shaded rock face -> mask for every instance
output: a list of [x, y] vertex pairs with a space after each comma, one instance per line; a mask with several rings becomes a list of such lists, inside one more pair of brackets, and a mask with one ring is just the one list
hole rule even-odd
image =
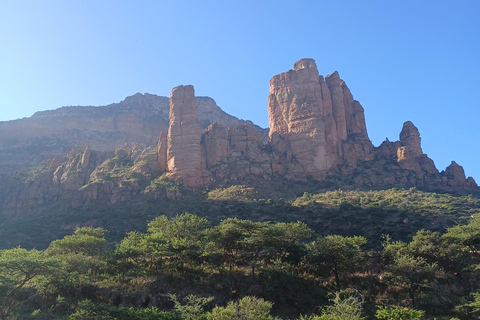
[[464, 169], [453, 160], [450, 165], [446, 168], [445, 172], [442, 173], [446, 179], [447, 185], [454, 187], [465, 187], [474, 188], [478, 187], [478, 186], [472, 177], [466, 179]]
[[203, 173], [202, 156], [200, 141], [202, 132], [198, 116], [197, 101], [194, 94], [194, 87], [189, 85], [187, 86], [179, 86], [173, 89], [170, 96], [170, 103], [169, 126], [167, 137], [167, 177], [174, 181], [182, 183], [186, 186], [191, 187], [198, 187], [202, 185], [206, 182], [206, 178]]
[[132, 146], [134, 147], [124, 146], [112, 152], [97, 151], [87, 148], [83, 150], [73, 150], [64, 157], [56, 157], [43, 163], [32, 171], [13, 176], [7, 184], [10, 189], [7, 197], [0, 197], [0, 214], [12, 215], [28, 211], [40, 211], [42, 207], [55, 202], [61, 203], [61, 207], [78, 208], [88, 208], [99, 203], [114, 205], [131, 199], [140, 194], [145, 186], [140, 185], [142, 180], [147, 181], [153, 177], [159, 176], [161, 172], [158, 168], [158, 157], [155, 147], [145, 148], [139, 145]]
[[319, 76], [315, 61], [311, 59], [303, 59], [296, 62], [292, 70], [273, 77], [270, 82], [269, 109], [270, 137], [277, 133], [289, 141], [292, 151], [306, 175], [318, 179], [322, 178], [323, 174], [337, 165], [347, 164], [355, 166], [357, 161], [371, 159], [373, 148], [367, 134], [363, 109], [359, 103], [354, 100], [348, 88], [336, 72], [324, 78]]
[[205, 156], [206, 163], [205, 164], [207, 168], [211, 168], [217, 165], [226, 163], [226, 160], [230, 150], [229, 143], [228, 132], [225, 127], [218, 123], [214, 123], [206, 129], [201, 138], [202, 152]]
[[236, 180], [241, 180], [248, 176], [255, 176], [267, 179], [272, 175], [272, 170], [271, 165], [272, 159], [270, 153], [264, 145], [260, 135], [254, 128], [252, 123], [226, 128], [219, 124], [215, 123], [206, 130], [202, 136], [203, 157], [206, 159], [205, 168], [208, 173], [211, 182], [216, 182]]

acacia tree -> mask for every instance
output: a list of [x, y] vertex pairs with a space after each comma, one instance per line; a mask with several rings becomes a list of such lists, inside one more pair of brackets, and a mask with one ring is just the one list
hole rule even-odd
[[412, 307], [416, 307], [416, 300], [418, 293], [428, 288], [430, 282], [436, 275], [439, 270], [436, 262], [430, 263], [427, 258], [432, 259], [434, 253], [430, 244], [432, 242], [423, 240], [433, 237], [434, 240], [438, 236], [420, 230], [414, 240], [408, 244], [400, 241], [392, 242], [388, 236], [386, 238], [383, 244], [384, 249], [382, 253], [387, 265], [387, 270], [390, 275], [390, 282], [399, 286], [406, 290], [411, 301]]
[[330, 235], [326, 236], [321, 236], [311, 243], [307, 244], [307, 254], [304, 264], [308, 271], [318, 275], [328, 276], [334, 274], [336, 288], [340, 288], [341, 284], [341, 276], [363, 269], [366, 262], [365, 255], [361, 248], [367, 241], [364, 237], [359, 236], [349, 237], [345, 237], [338, 235]]
[[382, 306], [376, 311], [375, 317], [379, 319], [394, 320], [420, 320], [424, 317], [425, 313], [424, 311], [412, 309], [404, 308], [394, 308], [386, 306]]
[[425, 258], [419, 257], [415, 257], [411, 255], [397, 255], [387, 269], [392, 274], [392, 282], [405, 288], [407, 291], [411, 301], [412, 307], [416, 307], [416, 300], [417, 294], [425, 288], [427, 288], [431, 280], [435, 277], [437, 264], [435, 263], [431, 264], [427, 262]]
[[228, 266], [230, 271], [233, 271], [234, 266], [250, 265], [252, 275], [255, 275], [255, 268], [262, 250], [267, 247], [273, 238], [267, 235], [273, 236], [268, 222], [256, 222], [234, 218], [229, 218], [221, 222], [215, 229], [213, 236], [214, 242], [223, 260]]
[[480, 215], [476, 215], [470, 220], [468, 224], [455, 226], [448, 229], [446, 233], [441, 238], [442, 248], [452, 265], [456, 270], [457, 272], [464, 271], [466, 267], [475, 266], [469, 270], [480, 271]]
[[114, 253], [115, 253], [116, 264], [113, 266], [113, 270], [124, 280], [128, 274], [132, 276], [139, 276], [146, 273], [158, 273], [163, 264], [163, 258], [166, 253], [166, 245], [161, 241], [156, 241], [156, 239], [149, 234], [144, 234], [137, 231], [131, 231], [125, 236], [117, 246]]
[[268, 263], [273, 260], [278, 259], [286, 259], [292, 256], [299, 247], [302, 239], [309, 238], [313, 231], [305, 224], [301, 222], [284, 223], [256, 222], [234, 218], [229, 218], [221, 222], [215, 229], [213, 234], [213, 238], [218, 250], [231, 271], [235, 265], [250, 265], [252, 276], [255, 276], [258, 262]]
[[83, 286], [90, 284], [96, 280], [102, 272], [106, 270], [107, 266], [106, 252], [107, 244], [105, 237], [106, 230], [102, 228], [83, 227], [75, 229], [72, 235], [68, 235], [61, 239], [54, 240], [45, 251], [45, 254], [60, 261], [61, 266], [58, 271], [58, 277], [56, 282], [46, 283], [44, 284], [51, 287], [47, 290], [55, 291], [56, 290], [74, 293], [80, 291]]
[[164, 216], [160, 216], [148, 223], [148, 233], [146, 237], [147, 245], [151, 248], [157, 248], [150, 253], [154, 254], [161, 253], [157, 257], [164, 260], [165, 264], [171, 267], [173, 271], [185, 272], [185, 266], [201, 266], [204, 249], [207, 239], [208, 231], [210, 227], [208, 220], [189, 213], [185, 213], [171, 218]]
[[299, 320], [362, 320], [366, 318], [362, 316], [364, 302], [364, 298], [362, 295], [355, 292], [340, 291], [334, 293], [332, 298], [328, 300], [330, 300], [331, 304], [324, 307], [320, 316], [301, 316]]
[[0, 251], [0, 319], [13, 319], [14, 311], [39, 293], [32, 280], [41, 277], [49, 277], [55, 274], [58, 265], [55, 260], [47, 257], [43, 251], [34, 250], [28, 250], [21, 248], [14, 248]]
[[443, 235], [442, 238], [443, 243], [450, 245], [457, 245], [459, 250], [464, 250], [468, 249], [472, 253], [477, 254], [480, 249], [480, 215], [476, 215], [470, 220], [468, 224], [455, 226], [448, 229], [448, 232]]

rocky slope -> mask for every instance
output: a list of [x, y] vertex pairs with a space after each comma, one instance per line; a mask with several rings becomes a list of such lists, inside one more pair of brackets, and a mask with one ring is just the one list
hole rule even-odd
[[140, 195], [161, 201], [165, 199], [179, 199], [183, 196], [176, 184], [200, 190], [205, 187], [268, 180], [279, 176], [285, 179], [321, 181], [325, 187], [331, 186], [347, 188], [416, 187], [433, 190], [472, 192], [479, 189], [473, 178], [466, 179], [463, 169], [454, 162], [444, 171], [439, 172], [432, 161], [422, 150], [419, 130], [409, 121], [405, 122], [397, 142], [386, 141], [374, 148], [368, 137], [363, 110], [337, 72], [324, 77], [319, 75], [314, 59], [302, 59], [295, 63], [292, 70], [275, 76], [270, 80], [269, 111], [270, 130], [269, 137], [265, 142], [266, 132], [247, 121], [242, 121], [223, 113], [211, 98], [195, 97], [193, 86], [180, 86], [173, 89], [170, 98], [137, 94], [119, 103], [103, 107], [73, 107], [37, 113], [32, 118], [0, 123], [0, 170], [6, 182], [0, 188], [0, 214], [9, 215], [30, 211], [41, 211], [49, 204], [56, 203], [63, 208], [89, 208], [98, 204], [113, 205], [134, 199]]

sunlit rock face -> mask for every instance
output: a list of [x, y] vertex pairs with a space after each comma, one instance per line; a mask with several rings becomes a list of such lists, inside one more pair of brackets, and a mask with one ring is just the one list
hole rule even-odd
[[170, 103], [169, 126], [167, 138], [167, 177], [175, 181], [180, 182], [189, 187], [198, 187], [202, 185], [207, 181], [203, 171], [201, 148], [200, 143], [202, 132], [198, 116], [197, 101], [194, 94], [194, 90], [193, 86], [188, 85], [186, 86], [179, 86], [173, 89], [170, 96]]
[[397, 149], [397, 161], [402, 168], [415, 172], [419, 178], [422, 178], [426, 175], [438, 173], [433, 161], [427, 155], [422, 152], [420, 135], [418, 130], [411, 121], [406, 121], [403, 126], [402, 130], [400, 133], [400, 141], [401, 145]]
[[269, 110], [270, 137], [277, 133], [285, 137], [290, 143], [292, 151], [306, 175], [315, 178], [321, 178], [324, 173], [336, 165], [345, 164], [355, 166], [357, 161], [371, 159], [373, 148], [367, 134], [363, 109], [358, 101], [354, 100], [347, 86], [340, 78], [336, 71], [325, 78], [319, 75], [315, 61], [311, 59], [301, 59], [295, 63], [292, 70], [273, 77], [270, 82], [270, 90], [268, 106]]

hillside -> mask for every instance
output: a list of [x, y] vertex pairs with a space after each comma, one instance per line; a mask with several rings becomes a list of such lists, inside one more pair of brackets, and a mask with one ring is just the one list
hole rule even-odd
[[268, 104], [270, 129], [264, 129], [224, 113], [210, 97], [196, 97], [193, 85], [174, 87], [169, 98], [140, 93], [105, 107], [68, 107], [36, 113], [33, 117], [0, 123], [0, 258], [0, 319], [211, 319], [216, 320], [235, 319], [231, 313], [262, 314], [254, 319], [326, 320], [345, 305], [357, 313], [347, 319], [391, 319], [394, 313], [410, 314], [409, 319], [474, 319], [478, 314], [478, 297], [480, 189], [472, 177], [466, 178], [462, 167], [454, 161], [442, 172], [422, 150], [419, 128], [406, 120], [397, 141], [386, 141], [374, 148], [368, 136], [363, 109], [337, 72], [321, 77], [313, 59], [300, 59], [289, 71], [272, 77]]
[[[158, 215], [159, 210], [168, 214], [182, 213], [169, 208], [173, 205], [215, 219], [216, 214], [206, 213], [218, 206], [204, 196], [206, 191], [243, 185], [261, 193], [263, 199], [283, 199], [282, 212], [296, 211], [295, 218], [309, 219], [303, 211], [289, 203], [306, 192], [315, 193], [334, 190], [405, 189], [415, 188], [434, 193], [477, 194], [479, 189], [473, 178], [466, 178], [462, 168], [454, 162], [442, 172], [438, 171], [432, 159], [422, 152], [419, 130], [410, 121], [406, 121], [397, 142], [386, 141], [375, 148], [368, 138], [362, 107], [336, 72], [326, 77], [319, 76], [314, 60], [302, 59], [295, 63], [293, 70], [273, 77], [270, 84], [269, 109], [270, 131], [261, 129], [250, 122], [237, 119], [223, 112], [210, 97], [195, 97], [193, 86], [180, 86], [173, 89], [170, 98], [147, 94], [136, 94], [119, 103], [101, 107], [68, 107], [36, 113], [32, 118], [0, 123], [0, 173], [4, 182], [0, 187], [0, 213], [9, 235], [2, 247], [46, 244], [76, 224], [107, 227], [109, 221], [121, 211], [132, 217], [123, 226], [116, 228], [117, 239], [126, 232], [142, 225], [145, 219]], [[42, 232], [29, 232], [30, 221], [38, 221], [37, 226]], [[279, 220], [283, 213], [268, 215], [267, 220]], [[407, 217], [397, 216], [393, 221], [402, 221]], [[367, 215], [366, 222], [378, 219]], [[362, 212], [371, 210], [354, 207]], [[46, 236], [40, 241], [39, 233]], [[52, 225], [47, 221], [60, 221]]]

